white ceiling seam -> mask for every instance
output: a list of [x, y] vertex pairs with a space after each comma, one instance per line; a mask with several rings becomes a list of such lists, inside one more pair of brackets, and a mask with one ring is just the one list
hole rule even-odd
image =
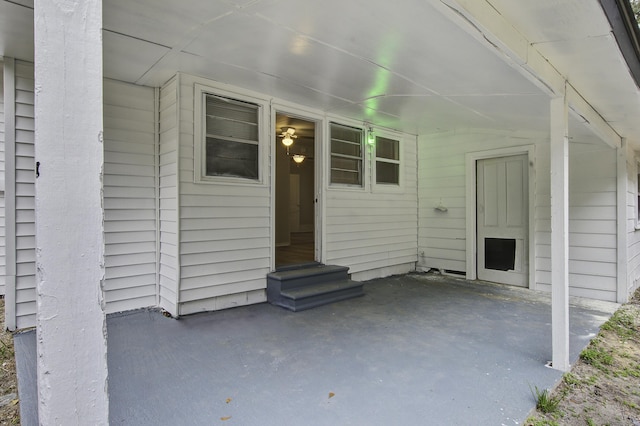
[[485, 0], [439, 0], [450, 10], [449, 17], [461, 17], [467, 24], [461, 27], [472, 34], [486, 46], [510, 65], [517, 64], [516, 68], [527, 78], [543, 90], [552, 98], [565, 95], [565, 83], [568, 89], [566, 94], [572, 106], [578, 114], [584, 117], [589, 126], [604, 142], [613, 147], [621, 147], [621, 137], [592, 105], [573, 87], [571, 83], [553, 64], [549, 59], [545, 57], [514, 27], [503, 16], [492, 4]]

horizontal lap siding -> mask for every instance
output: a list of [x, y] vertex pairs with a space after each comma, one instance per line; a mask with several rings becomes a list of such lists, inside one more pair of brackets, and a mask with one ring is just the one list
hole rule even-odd
[[[326, 263], [348, 266], [353, 277], [366, 279], [414, 269], [417, 258], [417, 198], [416, 137], [407, 136], [400, 138], [401, 156], [402, 186], [396, 191], [389, 190], [380, 185], [372, 185], [363, 190], [344, 189], [337, 186], [330, 186], [326, 193]], [[367, 162], [364, 179], [370, 181], [371, 177], [371, 168]]]
[[18, 329], [35, 326], [36, 301], [35, 280], [35, 170], [34, 149], [34, 65], [16, 60], [15, 65], [15, 129], [16, 133], [15, 139], [16, 225], [16, 324]]
[[0, 62], [0, 176], [3, 183], [0, 188], [0, 295], [5, 295], [6, 273], [6, 243], [5, 220], [5, 189], [4, 185], [5, 167], [5, 143], [4, 126], [5, 120], [4, 97], [3, 65], [1, 60]]
[[[551, 261], [550, 256], [550, 170], [548, 141], [538, 138], [515, 138], [502, 134], [478, 133], [452, 133], [421, 137], [419, 141], [419, 158], [420, 162], [419, 181], [420, 194], [419, 199], [419, 266], [465, 272], [466, 267], [465, 153], [535, 144], [535, 182], [529, 182], [530, 190], [534, 192], [534, 229], [536, 264], [534, 289], [550, 290]], [[616, 179], [615, 152], [607, 147], [596, 145], [570, 144], [570, 204], [569, 215], [570, 239], [569, 268], [570, 294], [605, 300], [615, 300], [616, 265]], [[446, 213], [434, 209], [440, 202], [449, 209]]]
[[[181, 76], [180, 96], [181, 104], [179, 172], [180, 280], [180, 314], [187, 314], [204, 310], [213, 310], [265, 301], [266, 275], [270, 271], [271, 259], [270, 236], [270, 201], [271, 193], [268, 186], [260, 184], [236, 185], [201, 183], [194, 184], [194, 81], [190, 76]], [[262, 178], [269, 183], [269, 170], [262, 170]], [[167, 220], [176, 220], [176, 211], [167, 213]]]
[[[569, 286], [571, 295], [610, 301], [616, 301], [617, 261], [616, 214], [616, 178], [617, 170], [615, 151], [602, 145], [570, 144], [569, 161]], [[550, 197], [546, 195], [541, 197], [535, 197], [538, 201], [536, 207], [537, 226], [544, 230], [538, 234], [536, 249], [536, 259], [538, 270], [536, 274], [537, 289], [551, 291], [551, 262]], [[538, 173], [538, 186], [548, 193], [550, 185], [549, 171]]]
[[105, 271], [104, 294], [107, 313], [152, 306], [156, 305], [156, 237], [155, 140], [154, 93], [153, 89], [105, 79], [104, 86], [104, 161]]
[[159, 305], [173, 315], [178, 315], [178, 224], [177, 220], [178, 192], [177, 156], [178, 144], [178, 100], [177, 81], [174, 77], [160, 89], [159, 111], [160, 115], [159, 174], [159, 208], [160, 212], [159, 225], [159, 248], [160, 252], [159, 267]]

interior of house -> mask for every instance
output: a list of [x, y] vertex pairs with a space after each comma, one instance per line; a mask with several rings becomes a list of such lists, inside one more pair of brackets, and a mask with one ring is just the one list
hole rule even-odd
[[275, 228], [276, 242], [276, 268], [311, 263], [316, 260], [315, 230], [315, 152], [316, 125], [314, 122], [278, 113], [276, 117], [276, 128], [281, 132], [276, 134], [276, 205], [276, 224]]

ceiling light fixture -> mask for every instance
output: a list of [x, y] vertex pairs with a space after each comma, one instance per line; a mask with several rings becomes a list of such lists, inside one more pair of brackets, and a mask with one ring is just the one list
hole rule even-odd
[[305, 157], [304, 155], [297, 154], [292, 156], [293, 159], [296, 164], [300, 164], [304, 161]]
[[282, 141], [283, 145], [288, 148], [292, 145], [294, 141], [297, 137], [295, 134], [295, 128], [289, 127], [287, 128], [282, 128], [282, 134], [279, 136], [283, 138]]

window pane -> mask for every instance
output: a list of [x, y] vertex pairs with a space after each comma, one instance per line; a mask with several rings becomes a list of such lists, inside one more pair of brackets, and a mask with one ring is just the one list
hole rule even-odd
[[332, 154], [339, 154], [352, 156], [357, 157], [361, 157], [361, 145], [355, 145], [351, 143], [341, 142], [343, 141], [333, 139], [331, 142], [331, 148]]
[[344, 126], [333, 123], [331, 123], [331, 139], [338, 139], [355, 143], [360, 145], [362, 141], [362, 131], [361, 129]]
[[360, 176], [361, 178], [360, 167], [361, 161], [359, 160], [336, 157], [332, 157], [331, 162], [331, 183], [338, 183], [360, 185], [361, 183]]
[[241, 139], [257, 141], [258, 137], [258, 126], [217, 117], [207, 116], [206, 121], [207, 134], [211, 135]]
[[240, 121], [257, 124], [257, 114], [258, 107], [257, 105], [233, 100], [211, 95], [207, 95], [206, 102], [206, 114], [231, 120]]
[[390, 163], [378, 161], [376, 164], [376, 182], [385, 184], [399, 184], [399, 164], [394, 163]]
[[[362, 177], [363, 131], [361, 129], [330, 123], [331, 141], [331, 183], [358, 185], [362, 185]], [[344, 158], [346, 156], [351, 158]]]
[[207, 138], [206, 143], [206, 176], [222, 176], [239, 177], [253, 179], [258, 179], [258, 145], [230, 141], [212, 138]]
[[206, 138], [205, 153], [206, 157], [205, 174], [209, 176], [219, 176], [238, 177], [250, 179], [258, 179], [259, 105], [205, 94], [205, 114]]
[[394, 160], [399, 160], [399, 141], [386, 138], [382, 137], [376, 137], [376, 156], [380, 158], [384, 158]]

